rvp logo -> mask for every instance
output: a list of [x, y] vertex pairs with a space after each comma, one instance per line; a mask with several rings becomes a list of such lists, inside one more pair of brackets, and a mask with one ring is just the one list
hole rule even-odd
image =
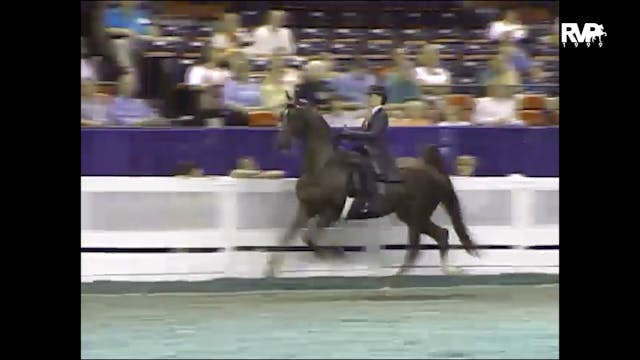
[[581, 32], [577, 23], [562, 23], [561, 39], [564, 48], [568, 39], [570, 41], [577, 47], [579, 43], [586, 43], [587, 47], [590, 47], [591, 43], [595, 43], [596, 38], [598, 38], [599, 47], [603, 47], [602, 36], [607, 36], [603, 26], [595, 23], [585, 23]]

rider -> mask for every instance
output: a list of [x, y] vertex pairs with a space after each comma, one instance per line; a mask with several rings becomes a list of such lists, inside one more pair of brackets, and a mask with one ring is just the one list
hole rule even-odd
[[339, 137], [354, 141], [357, 145], [356, 150], [369, 156], [371, 161], [359, 161], [357, 166], [360, 177], [360, 188], [358, 192], [364, 198], [363, 212], [380, 212], [377, 202], [377, 181], [389, 183], [400, 182], [401, 179], [393, 159], [388, 152], [386, 144], [386, 134], [389, 123], [387, 113], [383, 107], [387, 99], [384, 86], [372, 85], [368, 91], [368, 102], [370, 114], [364, 121], [360, 130], [353, 130], [345, 129]]

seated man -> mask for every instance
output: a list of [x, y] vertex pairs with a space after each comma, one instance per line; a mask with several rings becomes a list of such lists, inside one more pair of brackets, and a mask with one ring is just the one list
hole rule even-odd
[[360, 56], [356, 56], [351, 62], [349, 72], [340, 75], [331, 79], [330, 81], [337, 94], [346, 102], [358, 104], [363, 107], [366, 106], [367, 98], [366, 92], [370, 86], [375, 84], [375, 76], [369, 73], [368, 72], [366, 60]]
[[248, 126], [248, 114], [245, 110], [236, 106], [226, 104], [224, 98], [224, 79], [212, 77], [206, 77], [204, 92], [200, 98], [198, 107], [194, 121], [187, 125], [194, 126]]
[[322, 62], [318, 61], [311, 61], [307, 66], [302, 82], [298, 86], [295, 91], [295, 96], [299, 99], [303, 99], [317, 107], [322, 114], [331, 110], [331, 100], [334, 96], [334, 90], [326, 78], [325, 68]]
[[244, 54], [237, 53], [230, 58], [232, 73], [231, 77], [227, 79], [224, 85], [224, 98], [225, 104], [242, 108], [260, 107], [261, 103], [260, 84], [250, 81], [249, 74], [249, 65]]
[[125, 126], [137, 126], [152, 125], [160, 122], [156, 111], [149, 106], [144, 100], [133, 97], [135, 86], [134, 77], [130, 74], [125, 74], [120, 77], [118, 85], [118, 95], [114, 100], [112, 104], [109, 108], [107, 116], [111, 124]]
[[99, 126], [107, 124], [107, 110], [109, 97], [105, 96], [101, 96], [97, 93], [95, 83], [92, 79], [81, 79], [81, 126]]
[[[359, 189], [355, 192], [365, 200], [363, 206], [359, 209], [361, 213], [353, 218], [368, 218], [382, 212], [377, 200], [377, 187], [376, 182], [380, 181], [389, 183], [400, 182], [401, 178], [394, 161], [387, 150], [385, 137], [389, 122], [386, 112], [382, 106], [386, 103], [386, 95], [384, 87], [373, 85], [369, 91], [369, 105], [371, 109], [370, 116], [364, 119], [361, 130], [346, 130], [341, 133], [340, 137], [359, 143], [356, 150], [366, 155], [365, 161], [360, 161], [357, 165], [360, 178]], [[367, 161], [370, 157], [371, 162]]]

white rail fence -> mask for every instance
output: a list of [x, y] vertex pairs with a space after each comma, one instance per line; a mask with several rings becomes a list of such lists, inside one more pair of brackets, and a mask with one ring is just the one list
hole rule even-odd
[[[296, 202], [293, 190], [296, 179], [262, 180], [221, 177], [192, 179], [147, 177], [82, 177], [82, 214], [82, 281], [202, 281], [227, 277], [262, 278], [268, 252], [264, 247], [274, 247], [295, 214]], [[452, 178], [463, 207], [463, 215], [473, 237], [483, 248], [481, 259], [473, 258], [459, 249], [451, 249], [450, 262], [471, 274], [525, 273], [559, 273], [559, 180], [555, 178], [530, 178], [514, 176], [495, 178]], [[299, 238], [293, 245], [301, 247], [277, 252], [283, 258], [283, 266], [279, 276], [288, 277], [333, 276], [382, 276], [392, 274], [403, 261], [407, 239], [406, 227], [393, 216], [377, 220], [350, 222], [340, 228], [330, 228], [320, 243], [324, 245], [350, 246], [344, 259], [339, 261], [320, 261], [304, 248]], [[409, 274], [418, 275], [441, 275], [438, 253], [435, 249], [422, 250], [417, 265]], [[444, 211], [439, 208], [434, 215], [433, 222], [451, 228], [451, 244], [460, 245]], [[433, 240], [423, 235], [422, 244], [436, 245]]]

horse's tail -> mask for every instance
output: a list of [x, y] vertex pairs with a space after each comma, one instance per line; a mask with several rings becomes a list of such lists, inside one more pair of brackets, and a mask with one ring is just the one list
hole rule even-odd
[[452, 222], [455, 231], [462, 245], [469, 254], [477, 256], [477, 247], [469, 235], [468, 230], [463, 220], [461, 207], [456, 193], [452, 183], [448, 175], [444, 166], [444, 159], [436, 147], [432, 145], [429, 145], [423, 149], [423, 161], [437, 169], [440, 173], [446, 177], [447, 186], [446, 187], [446, 194], [443, 201], [443, 204]]
[[477, 250], [477, 246], [470, 236], [467, 228], [463, 220], [460, 204], [454, 188], [450, 181], [449, 182], [448, 193], [445, 198], [443, 204], [452, 222], [455, 231], [458, 236], [460, 242], [463, 246], [466, 252], [474, 256], [478, 256]]
[[432, 145], [427, 145], [423, 150], [422, 158], [425, 163], [430, 165], [434, 167], [442, 174], [446, 176], [446, 171], [444, 165], [444, 160], [437, 147]]

